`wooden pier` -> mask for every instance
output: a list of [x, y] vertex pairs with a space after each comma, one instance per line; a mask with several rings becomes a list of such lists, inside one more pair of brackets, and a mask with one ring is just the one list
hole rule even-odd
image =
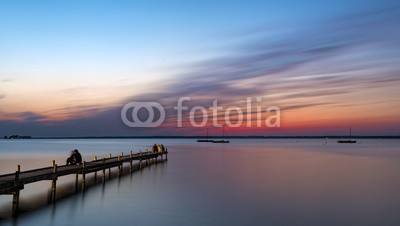
[[12, 212], [12, 216], [15, 217], [19, 214], [19, 201], [20, 191], [24, 189], [24, 185], [27, 184], [45, 180], [52, 180], [51, 195], [51, 202], [55, 203], [56, 199], [57, 181], [58, 177], [75, 174], [76, 176], [76, 187], [78, 184], [79, 173], [82, 177], [82, 191], [85, 191], [86, 174], [90, 173], [94, 173], [96, 178], [98, 172], [102, 172], [103, 184], [106, 180], [106, 169], [108, 169], [108, 177], [111, 178], [111, 168], [118, 167], [118, 175], [122, 174], [123, 163], [129, 163], [131, 174], [133, 171], [133, 161], [139, 161], [139, 169], [142, 170], [142, 161], [146, 161], [146, 165], [149, 165], [151, 160], [157, 165], [159, 156], [162, 162], [165, 154], [165, 160], [168, 160], [168, 151], [166, 148], [165, 151], [153, 152], [141, 152], [133, 154], [131, 150], [130, 155], [123, 155], [123, 153], [119, 156], [112, 157], [111, 154], [106, 158], [99, 159], [95, 156], [93, 161], [88, 162], [84, 161], [81, 165], [57, 165], [53, 159], [53, 166], [26, 171], [21, 171], [20, 165], [18, 165], [15, 173], [0, 175], [0, 195], [13, 195]]

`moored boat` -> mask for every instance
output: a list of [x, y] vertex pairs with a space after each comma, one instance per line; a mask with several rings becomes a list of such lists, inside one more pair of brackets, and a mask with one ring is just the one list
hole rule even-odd
[[337, 143], [355, 143], [358, 141], [354, 140], [351, 139], [352, 135], [351, 130], [352, 132], [351, 127], [349, 127], [349, 139], [345, 140], [338, 140]]

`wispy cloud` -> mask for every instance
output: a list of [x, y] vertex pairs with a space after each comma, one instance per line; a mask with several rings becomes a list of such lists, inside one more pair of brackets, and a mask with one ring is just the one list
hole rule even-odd
[[[230, 102], [248, 96], [279, 95], [282, 100], [296, 97], [309, 98], [319, 96], [332, 96], [350, 93], [368, 85], [378, 87], [400, 82], [399, 72], [400, 68], [392, 59], [400, 59], [400, 54], [391, 49], [400, 47], [400, 42], [394, 40], [400, 38], [400, 25], [394, 21], [400, 20], [399, 8], [385, 11], [371, 12], [367, 14], [357, 14], [306, 26], [301, 28], [297, 27], [284, 36], [272, 40], [266, 35], [267, 31], [261, 30], [255, 40], [247, 40], [244, 44], [232, 47], [229, 55], [205, 61], [189, 66], [186, 74], [178, 75], [176, 80], [166, 83], [163, 90], [129, 98], [133, 100], [146, 100], [169, 101], [182, 96], [213, 99], [218, 98]], [[344, 61], [340, 58], [349, 58]], [[382, 54], [375, 57], [374, 54]]]
[[[400, 86], [400, 67], [397, 63], [400, 59], [400, 23], [400, 10], [397, 6], [391, 9], [343, 16], [328, 20], [323, 20], [301, 26], [286, 27], [281, 34], [271, 37], [268, 33], [268, 29], [251, 30], [251, 35], [242, 34], [244, 42], [220, 50], [229, 54], [186, 66], [185, 73], [176, 75], [173, 80], [167, 81], [148, 88], [149, 92], [141, 95], [136, 95], [122, 100], [121, 105], [130, 101], [157, 101], [167, 107], [167, 114], [173, 121], [175, 113], [173, 107], [179, 97], [188, 96], [192, 97], [191, 105], [205, 105], [210, 104], [209, 100], [218, 99], [221, 104], [228, 105], [233, 104], [248, 97], [262, 96], [272, 103], [282, 107], [282, 110], [296, 110], [323, 106], [327, 108], [332, 105], [346, 107], [353, 107], [358, 105], [357, 100], [349, 98], [339, 101], [333, 100], [344, 95], [350, 95], [364, 89], [384, 89], [389, 86]], [[114, 106], [107, 109], [103, 106], [90, 105], [90, 106], [79, 105], [54, 110], [45, 114], [53, 114], [66, 111], [80, 116], [86, 123], [76, 124], [77, 118], [59, 124], [65, 125], [70, 122], [80, 128], [84, 125], [96, 125], [86, 131], [92, 131], [102, 125], [107, 125], [117, 133], [128, 132], [127, 128], [122, 129], [122, 123], [118, 121], [118, 128], [110, 125], [110, 120], [118, 120], [121, 109]], [[34, 121], [42, 120], [41, 116], [25, 113], [19, 117]], [[88, 111], [95, 113], [89, 117], [83, 113]], [[140, 130], [148, 133], [152, 130]], [[377, 96], [371, 92], [371, 97]], [[171, 125], [168, 121], [165, 125]]]
[[7, 119], [2, 119], [5, 121], [13, 121], [29, 123], [33, 122], [37, 122], [42, 121], [47, 119], [47, 116], [39, 114], [32, 112], [27, 111], [27, 112], [10, 113], [6, 113], [2, 112], [2, 116], [6, 118]]

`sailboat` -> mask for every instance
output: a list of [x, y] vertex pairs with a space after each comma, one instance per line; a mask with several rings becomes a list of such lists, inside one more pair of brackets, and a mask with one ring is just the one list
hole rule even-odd
[[[223, 139], [221, 140], [213, 140], [212, 143], [228, 143], [231, 141]], [[225, 135], [225, 131], [223, 126], [223, 134], [222, 136], [224, 139]]]
[[349, 127], [349, 139], [347, 140], [338, 140], [337, 143], [356, 143], [357, 141], [356, 140], [352, 140], [351, 138], [352, 136], [351, 131], [351, 127]]
[[213, 140], [208, 139], [208, 127], [207, 129], [207, 139], [198, 139], [197, 142], [213, 142]]

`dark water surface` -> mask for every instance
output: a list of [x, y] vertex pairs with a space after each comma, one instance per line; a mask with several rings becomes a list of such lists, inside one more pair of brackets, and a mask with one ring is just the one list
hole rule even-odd
[[[400, 225], [400, 140], [363, 140], [357, 144], [338, 144], [333, 140], [306, 139], [248, 140], [233, 140], [228, 144], [195, 143], [195, 140], [181, 139], [148, 140], [144, 139], [94, 140], [20, 140], [16, 141], [0, 140], [0, 174], [9, 173], [15, 170], [15, 164], [21, 164], [23, 170], [39, 167], [50, 166], [53, 158], [61, 165], [71, 149], [78, 148], [88, 162], [95, 154], [100, 158], [108, 156], [109, 151], [114, 155], [135, 150], [149, 148], [153, 142], [162, 143], [169, 148], [168, 162], [151, 166], [141, 171], [108, 181], [104, 186], [100, 184], [90, 187], [84, 194], [80, 193], [58, 201], [56, 205], [35, 209], [36, 203], [47, 202], [50, 180], [28, 185], [21, 192], [21, 208], [30, 211], [15, 220], [7, 219], [0, 221], [0, 225], [27, 225], [31, 226], [62, 225], [240, 225]], [[3, 195], [0, 198], [0, 216], [6, 219], [11, 208], [11, 196]], [[74, 176], [68, 176], [58, 180], [58, 190], [60, 194], [69, 192]]]

